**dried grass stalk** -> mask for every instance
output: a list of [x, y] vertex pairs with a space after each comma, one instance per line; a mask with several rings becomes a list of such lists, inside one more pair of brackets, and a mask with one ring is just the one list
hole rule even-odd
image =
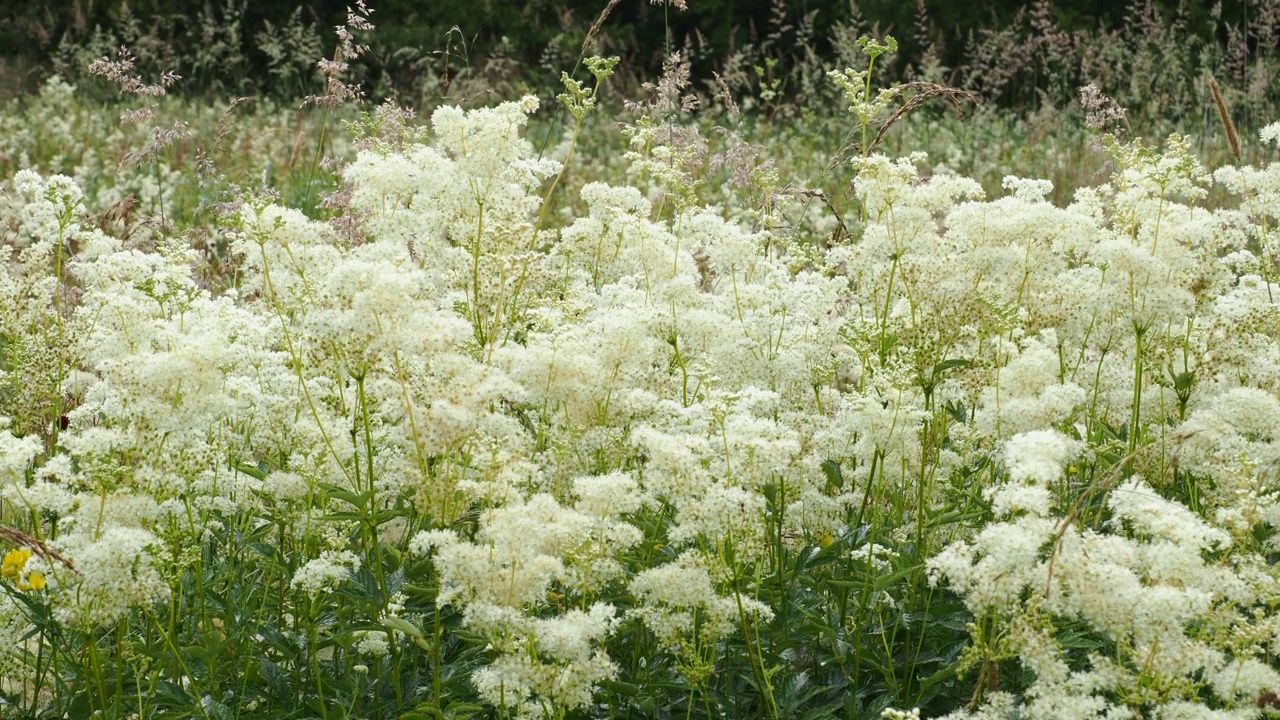
[[1224, 127], [1231, 151], [1237, 162], [1241, 162], [1241, 153], [1238, 135], [1232, 120], [1216, 79], [1211, 77], [1208, 82], [1212, 98]]
[[589, 30], [584, 40], [581, 51], [584, 57], [587, 53], [590, 42], [599, 31], [608, 17], [621, 0], [610, 0], [598, 18]]
[[16, 547], [26, 547], [38, 556], [48, 562], [57, 562], [74, 572], [78, 572], [71, 561], [50, 548], [41, 540], [11, 527], [0, 526], [0, 542]]

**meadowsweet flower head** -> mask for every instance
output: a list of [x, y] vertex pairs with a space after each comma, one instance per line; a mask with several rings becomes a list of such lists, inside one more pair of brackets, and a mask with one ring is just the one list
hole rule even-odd
[[1110, 495], [1109, 504], [1115, 514], [1115, 522], [1125, 524], [1142, 537], [1165, 541], [1198, 551], [1227, 547], [1231, 541], [1230, 536], [1220, 529], [1213, 527], [1184, 506], [1164, 499], [1139, 478], [1133, 478], [1115, 489]]
[[1082, 449], [1081, 443], [1071, 439], [1059, 432], [1050, 430], [1039, 430], [1017, 434], [1005, 444], [1005, 460], [1011, 480], [1016, 483], [1045, 485], [1058, 480], [1067, 461]]
[[39, 438], [34, 436], [16, 437], [7, 429], [10, 419], [0, 417], [0, 489], [11, 482], [20, 482], [23, 477], [28, 466], [43, 448]]
[[770, 608], [751, 598], [720, 595], [713, 586], [712, 576], [697, 553], [688, 550], [674, 561], [642, 571], [631, 581], [630, 590], [642, 603], [628, 613], [638, 618], [655, 634], [662, 645], [672, 649], [695, 640], [705, 643], [712, 643], [733, 631], [741, 603], [743, 612], [762, 618], [770, 618], [773, 614]]
[[1265, 143], [1275, 143], [1280, 145], [1280, 122], [1265, 125], [1260, 131], [1260, 139]]
[[378, 657], [387, 656], [390, 652], [390, 644], [387, 632], [376, 630], [358, 632], [355, 649], [358, 653]]
[[61, 622], [80, 627], [108, 627], [119, 621], [132, 608], [149, 606], [168, 597], [171, 589], [160, 573], [156, 551], [162, 544], [155, 535], [145, 529], [113, 526], [105, 528], [95, 539], [83, 534], [70, 535], [58, 543], [60, 551], [74, 562], [77, 573], [61, 578], [63, 586], [54, 598], [55, 613]]
[[361, 562], [360, 557], [348, 550], [324, 550], [319, 557], [309, 561], [295, 572], [290, 587], [311, 594], [331, 591], [339, 584], [347, 580], [359, 569]]
[[437, 603], [461, 606], [466, 627], [486, 637], [497, 656], [471, 677], [483, 700], [497, 707], [513, 708], [532, 717], [586, 706], [599, 683], [615, 676], [617, 667], [600, 646], [616, 625], [614, 606], [597, 602], [586, 611], [568, 609], [548, 618], [527, 614], [547, 605], [549, 597], [564, 597], [552, 591], [553, 585], [585, 596], [622, 571], [612, 554], [639, 541], [640, 532], [615, 518], [636, 506], [633, 481], [620, 474], [576, 480], [580, 509], [562, 506], [547, 494], [538, 494], [486, 512], [476, 542], [465, 541], [453, 532], [437, 530], [420, 533], [410, 541], [411, 552], [432, 555], [442, 579]]

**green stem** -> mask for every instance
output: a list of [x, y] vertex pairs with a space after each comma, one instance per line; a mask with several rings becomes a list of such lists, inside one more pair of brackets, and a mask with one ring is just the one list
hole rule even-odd
[[[174, 633], [161, 626], [153, 614], [149, 612], [145, 614], [152, 622], [172, 654], [183, 678], [189, 683], [193, 692], [197, 698], [202, 698], [204, 694], [195, 678], [190, 671], [173, 639]], [[197, 702], [201, 714], [208, 720], [210, 718], [203, 702]], [[171, 625], [176, 622], [175, 617], [176, 609], [171, 602], [171, 614], [170, 621]]]
[[258, 238], [260, 250], [262, 256], [264, 291], [280, 323], [282, 336], [285, 341], [287, 350], [293, 362], [296, 377], [313, 419], [326, 447], [332, 455], [340, 468], [349, 481], [353, 479], [350, 471], [334, 445], [319, 414], [318, 410], [305, 379], [303, 358], [295, 346], [288, 326], [288, 322], [281, 307], [270, 273], [270, 262], [266, 253], [266, 238]]
[[[738, 587], [740, 580], [739, 563], [734, 559], [730, 562], [733, 572], [733, 592], [745, 645], [752, 670], [760, 689], [764, 695], [770, 718], [774, 720], [780, 720], [779, 713], [771, 681], [760, 656], [759, 636], [758, 632], [752, 633], [752, 626], [748, 619], [742, 601], [742, 595]], [[726, 541], [731, 545], [733, 537], [729, 536]]]
[[1131, 456], [1136, 451], [1140, 426], [1142, 383], [1143, 376], [1142, 367], [1143, 343], [1145, 329], [1135, 329], [1134, 387], [1133, 402], [1131, 410], [1131, 421], [1128, 451]]
[[318, 640], [318, 629], [314, 619], [310, 624], [309, 642], [308, 646], [310, 663], [315, 680], [317, 692], [317, 703], [320, 709], [322, 720], [328, 720], [322, 676], [320, 671], [318, 654], [316, 647]]

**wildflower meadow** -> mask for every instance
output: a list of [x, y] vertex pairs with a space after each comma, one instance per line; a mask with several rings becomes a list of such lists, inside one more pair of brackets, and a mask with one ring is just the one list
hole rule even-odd
[[830, 114], [760, 112], [781, 95], [711, 97], [688, 80], [688, 56], [672, 50], [661, 78], [618, 94], [618, 58], [585, 54], [558, 86], [448, 100], [424, 112], [367, 101], [349, 75], [378, 16], [353, 5], [306, 102], [180, 100], [177, 72], [146, 78], [127, 48], [96, 58], [86, 75], [125, 94], [100, 104], [57, 75], [0, 114], [0, 719], [642, 720], [647, 719], [1247, 720], [1280, 717], [1280, 163], [1280, 123], [1237, 129], [1228, 91], [1203, 85], [1214, 150], [1187, 131], [1142, 138], [1103, 87], [1084, 86], [1074, 128], [1041, 143], [1000, 166], [978, 151], [1016, 133], [974, 92], [932, 80], [885, 77], [898, 42], [868, 33], [819, 78]]

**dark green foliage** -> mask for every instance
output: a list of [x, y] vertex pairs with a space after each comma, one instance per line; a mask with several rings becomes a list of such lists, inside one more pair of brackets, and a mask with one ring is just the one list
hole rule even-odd
[[[890, 73], [948, 82], [1011, 106], [1034, 109], [1045, 102], [1068, 103], [1077, 85], [1098, 80], [1112, 96], [1120, 85], [1158, 112], [1186, 117], [1202, 71], [1212, 71], [1225, 85], [1258, 90], [1247, 65], [1277, 48], [1280, 5], [1232, 0], [1219, 5], [1155, 0], [1112, 3], [1099, 0], [1002, 0], [982, 3], [900, 2], [893, 0], [690, 0], [688, 11], [640, 0], [629, 0], [613, 7], [590, 51], [624, 58], [618, 78], [636, 84], [658, 76], [665, 52], [683, 49], [692, 58], [695, 87], [709, 87], [714, 70], [738, 89], [771, 85], [790, 98], [809, 96], [815, 83], [802, 77], [808, 65], [834, 66], [846, 60], [848, 39], [864, 32], [896, 34], [903, 48]], [[0, 92], [30, 90], [52, 70], [79, 82], [87, 62], [126, 44], [138, 57], [144, 79], [172, 69], [185, 78], [176, 91], [195, 95], [266, 94], [291, 100], [320, 92], [314, 64], [321, 57], [333, 57], [334, 28], [345, 21], [347, 3], [342, 0], [251, 2], [244, 0], [52, 0], [39, 3], [7, 3], [0, 11], [0, 26], [6, 82]], [[367, 41], [372, 48], [353, 71], [368, 94], [415, 104], [447, 94], [450, 81], [463, 71], [481, 75], [497, 90], [512, 82], [543, 89], [578, 61], [588, 31], [608, 4], [607, 0], [533, 0], [518, 3], [495, 0], [377, 0], [371, 4], [378, 29]], [[1135, 51], [1152, 56], [1150, 66], [1132, 62]], [[1002, 62], [1009, 71], [990, 79], [991, 65]], [[1123, 58], [1113, 45], [1135, 46]], [[1181, 52], [1182, 60], [1170, 65], [1169, 52]]]

